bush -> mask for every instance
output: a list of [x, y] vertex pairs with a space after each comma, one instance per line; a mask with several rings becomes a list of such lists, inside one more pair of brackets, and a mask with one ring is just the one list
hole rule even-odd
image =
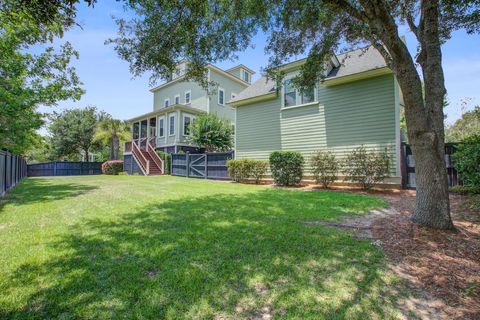
[[111, 161], [107, 161], [102, 164], [102, 173], [108, 175], [117, 175], [121, 172], [123, 171], [123, 160], [109, 160]]
[[171, 154], [169, 154], [169, 153], [157, 150], [158, 151], [156, 151], [159, 156], [164, 162], [164, 170], [165, 170], [164, 174], [170, 175], [171, 173]]
[[344, 171], [346, 175], [346, 180], [348, 180], [360, 184], [364, 190], [368, 190], [372, 188], [374, 184], [381, 182], [386, 178], [389, 177], [390, 163], [390, 158], [386, 149], [382, 152], [367, 152], [363, 145], [350, 152], [352, 153], [348, 156], [344, 163]]
[[473, 188], [480, 189], [480, 135], [474, 135], [464, 140], [463, 143], [458, 146], [456, 151], [453, 156], [455, 169], [458, 171], [462, 180], [465, 185]]
[[312, 156], [311, 161], [311, 165], [314, 176], [317, 183], [321, 183], [326, 188], [337, 179], [337, 175], [338, 169], [337, 161], [334, 154], [330, 152], [318, 151]]
[[270, 154], [270, 167], [271, 171], [275, 184], [279, 185], [283, 185], [287, 186], [297, 184], [300, 182], [303, 176], [303, 171], [304, 159], [302, 155], [298, 152], [290, 151], [275, 151]]
[[257, 184], [261, 178], [265, 175], [267, 168], [267, 161], [255, 160], [243, 159], [241, 160], [229, 160], [227, 163], [228, 171], [229, 175], [234, 181], [239, 182], [244, 181], [250, 178], [254, 178]]

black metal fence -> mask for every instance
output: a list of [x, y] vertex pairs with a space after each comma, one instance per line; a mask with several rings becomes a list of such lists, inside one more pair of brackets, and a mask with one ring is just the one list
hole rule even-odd
[[[402, 147], [401, 151], [402, 155], [402, 186], [405, 188], [416, 188], [415, 173], [415, 163], [411, 148], [408, 144], [402, 143]], [[445, 143], [445, 163], [447, 171], [448, 179], [449, 186], [454, 186], [463, 184], [457, 171], [454, 167], [454, 163], [452, 155], [455, 153], [457, 143]]]
[[102, 173], [101, 168], [102, 162], [51, 162], [47, 163], [29, 164], [28, 167], [28, 177], [45, 176], [62, 176], [85, 175], [97, 175]]
[[27, 169], [26, 160], [22, 156], [16, 155], [4, 150], [0, 150], [0, 195], [5, 194], [8, 190], [12, 188], [19, 182], [26, 177], [27, 173]]
[[171, 167], [171, 175], [189, 177], [211, 179], [223, 179], [225, 180], [230, 179], [227, 168], [227, 161], [233, 158], [233, 152], [228, 152], [224, 153], [183, 154], [172, 154]]

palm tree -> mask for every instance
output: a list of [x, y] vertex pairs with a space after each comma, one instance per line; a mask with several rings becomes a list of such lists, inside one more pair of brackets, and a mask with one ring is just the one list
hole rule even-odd
[[100, 121], [95, 134], [95, 140], [110, 145], [110, 160], [118, 160], [119, 157], [120, 141], [125, 141], [130, 139], [130, 131], [129, 126], [126, 122], [116, 119], [114, 119], [109, 116]]

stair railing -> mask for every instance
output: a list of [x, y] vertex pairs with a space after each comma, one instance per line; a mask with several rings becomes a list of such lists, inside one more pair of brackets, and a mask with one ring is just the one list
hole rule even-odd
[[138, 146], [135, 142], [136, 141], [132, 141], [132, 153], [133, 157], [136, 161], [142, 171], [144, 175], [149, 175], [150, 167], [150, 162], [145, 157]]
[[150, 141], [147, 141], [146, 150], [147, 152], [160, 170], [162, 175], [164, 174], [164, 162], [156, 152], [155, 149], [151, 143], [151, 139]]

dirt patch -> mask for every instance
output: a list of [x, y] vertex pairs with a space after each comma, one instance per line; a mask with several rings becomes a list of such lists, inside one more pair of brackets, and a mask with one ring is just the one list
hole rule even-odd
[[380, 244], [392, 265], [392, 269], [404, 280], [409, 291], [414, 292], [412, 296], [399, 302], [407, 309], [415, 310], [415, 317], [423, 319], [480, 319], [480, 226], [479, 222], [480, 212], [470, 202], [480, 201], [464, 196], [451, 195], [452, 216], [458, 233], [431, 230], [412, 223], [409, 218], [415, 207], [415, 194], [412, 190], [398, 193], [381, 195], [387, 199], [398, 214], [375, 220], [372, 224], [372, 235]]

